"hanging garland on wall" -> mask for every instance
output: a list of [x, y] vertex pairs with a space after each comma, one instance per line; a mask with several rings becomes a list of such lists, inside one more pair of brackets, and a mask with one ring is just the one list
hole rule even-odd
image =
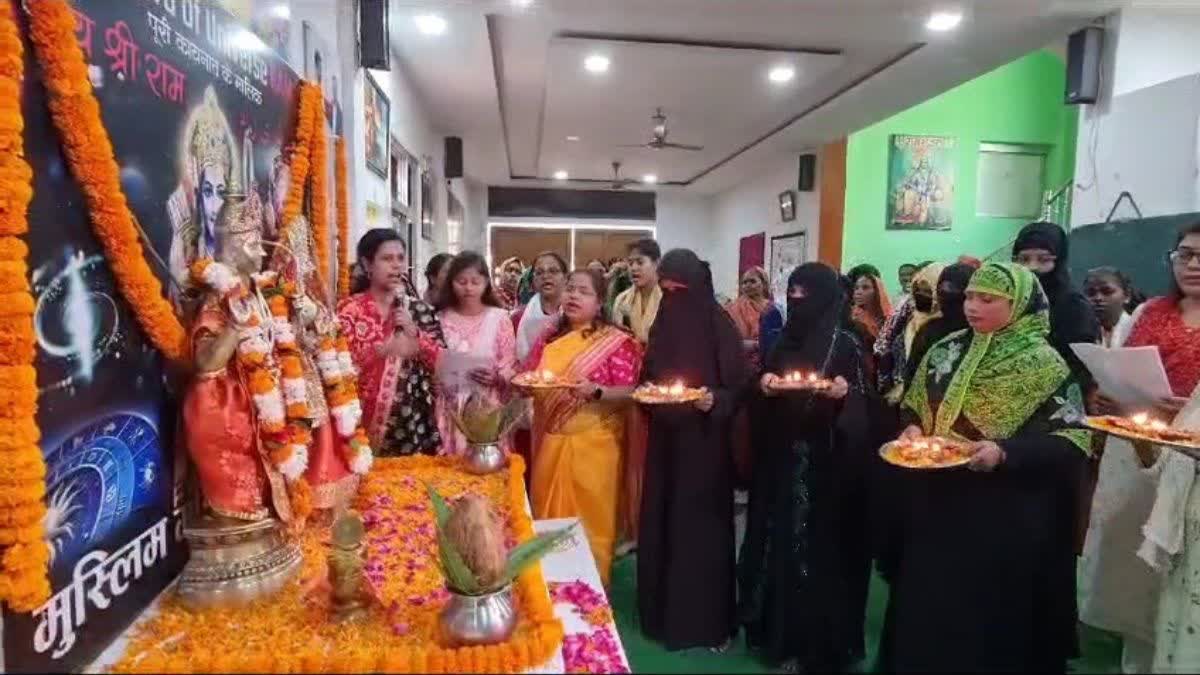
[[44, 540], [43, 521], [45, 516], [44, 493], [45, 466], [39, 445], [40, 433], [36, 423], [37, 401], [33, 315], [35, 304], [29, 289], [27, 264], [28, 248], [22, 238], [28, 231], [27, 209], [32, 197], [32, 171], [24, 157], [21, 89], [24, 73], [23, 47], [15, 19], [16, 7], [11, 0], [1, 0], [0, 5], [0, 552], [0, 602], [19, 612], [28, 612], [40, 606], [49, 596], [49, 550]]
[[336, 211], [338, 232], [337, 295], [339, 299], [347, 297], [350, 293], [349, 229], [348, 200], [348, 188], [347, 184], [348, 168], [347, 149], [344, 137], [340, 136], [336, 140], [335, 153]]
[[[315, 99], [317, 112], [313, 120], [313, 130], [310, 154], [311, 186], [311, 218], [315, 243], [315, 254], [319, 277], [323, 280], [328, 279], [330, 274], [330, 241], [329, 220], [330, 210], [328, 181], [329, 177], [329, 152], [324, 110], [324, 101], [322, 91], [319, 86], [309, 84], [306, 88]], [[323, 297], [327, 297], [329, 290], [322, 281]]]
[[94, 233], [101, 244], [122, 296], [131, 306], [138, 322], [152, 344], [171, 361], [183, 361], [187, 354], [187, 333], [164, 294], [161, 283], [146, 261], [138, 228], [121, 187], [117, 162], [91, 84], [82, 51], [75, 36], [75, 15], [66, 0], [40, 0], [24, 4], [30, 19], [30, 34], [47, 93], [49, 110], [69, 167], [84, 195]]

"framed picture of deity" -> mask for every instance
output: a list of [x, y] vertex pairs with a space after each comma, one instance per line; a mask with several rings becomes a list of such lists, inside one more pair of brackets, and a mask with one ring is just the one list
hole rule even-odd
[[370, 74], [366, 71], [364, 93], [364, 113], [365, 121], [364, 128], [367, 166], [384, 180], [388, 179], [390, 135], [390, 101]]
[[890, 140], [888, 174], [887, 211], [886, 230], [950, 230], [953, 224], [956, 140], [951, 137], [903, 135], [893, 135]]

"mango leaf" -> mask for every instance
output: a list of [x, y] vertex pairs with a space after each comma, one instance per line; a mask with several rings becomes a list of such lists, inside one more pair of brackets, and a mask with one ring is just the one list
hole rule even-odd
[[480, 595], [482, 590], [475, 576], [452, 543], [442, 530], [438, 527], [439, 555], [440, 563], [447, 586], [454, 591], [464, 595]]
[[447, 502], [436, 490], [431, 484], [425, 483], [425, 487], [430, 498], [435, 516], [435, 520], [439, 530], [444, 527], [451, 514], [451, 510]]
[[553, 532], [549, 532], [538, 535], [513, 548], [508, 557], [501, 585], [506, 585], [513, 582], [525, 569], [538, 561], [571, 535], [574, 525]]

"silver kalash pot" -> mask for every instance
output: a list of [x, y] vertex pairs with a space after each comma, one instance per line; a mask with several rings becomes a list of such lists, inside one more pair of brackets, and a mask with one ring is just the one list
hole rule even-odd
[[496, 644], [507, 641], [517, 626], [517, 615], [512, 596], [512, 584], [486, 595], [472, 596], [459, 594], [448, 588], [450, 598], [440, 614], [440, 624], [442, 636], [449, 646], [458, 647], [480, 646]]
[[464, 457], [463, 467], [466, 472], [478, 475], [484, 475], [494, 473], [506, 467], [508, 462], [505, 454], [498, 443], [487, 443], [483, 444], [469, 444]]

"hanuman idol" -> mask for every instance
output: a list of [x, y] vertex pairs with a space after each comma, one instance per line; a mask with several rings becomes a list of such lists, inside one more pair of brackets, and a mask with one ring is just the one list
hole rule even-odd
[[[216, 228], [215, 259], [198, 258], [191, 267], [192, 278], [208, 290], [192, 329], [195, 363], [199, 374], [185, 399], [184, 418], [188, 449], [197, 470], [205, 505], [212, 516], [243, 521], [261, 520], [274, 516], [287, 523], [307, 517], [308, 507], [334, 512], [347, 505], [373, 458], [360, 422], [362, 411], [356, 394], [354, 365], [337, 334], [337, 328], [313, 254], [313, 243], [306, 219], [297, 216], [282, 230], [266, 271], [262, 271], [264, 208], [254, 188], [246, 195], [227, 193]], [[251, 147], [246, 139], [244, 172], [249, 185]], [[302, 505], [292, 504], [288, 497], [304, 494]]]

